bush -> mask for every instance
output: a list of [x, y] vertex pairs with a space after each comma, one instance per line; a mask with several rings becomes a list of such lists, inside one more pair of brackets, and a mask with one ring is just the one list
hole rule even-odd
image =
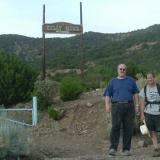
[[96, 68], [91, 68], [87, 71], [85, 72], [83, 80], [83, 84], [86, 91], [92, 90], [98, 88], [105, 87], [108, 81], [113, 77], [114, 77], [115, 71], [114, 73], [113, 69], [112, 69], [107, 66], [103, 65], [99, 66], [101, 65], [94, 67]]
[[55, 120], [60, 120], [63, 116], [64, 118], [65, 110], [61, 108], [60, 109], [54, 108], [50, 108], [52, 107], [48, 108], [48, 113], [51, 119], [52, 118]]
[[99, 74], [92, 72], [87, 72], [84, 77], [83, 80], [83, 85], [86, 91], [96, 89], [96, 88], [100, 88], [100, 84], [101, 78], [100, 74]]
[[1, 52], [0, 53], [0, 92], [1, 90], [0, 99], [0, 104], [9, 105], [15, 104], [20, 102], [25, 101], [31, 98], [31, 94], [33, 90], [34, 86], [34, 83], [36, 79], [36, 72], [28, 65], [21, 60], [16, 56], [15, 55], [11, 55]]
[[58, 83], [54, 81], [46, 79], [47, 80], [37, 80], [35, 83], [34, 92], [33, 94], [38, 97], [38, 106], [40, 110], [44, 110], [47, 109], [50, 104], [51, 103], [53, 102], [53, 98], [57, 96], [58, 92]]
[[72, 77], [66, 77], [68, 78], [64, 78], [61, 83], [60, 88], [60, 96], [63, 101], [64, 99], [64, 101], [77, 99], [78, 97], [82, 92], [83, 91], [82, 86], [80, 79]]
[[29, 143], [30, 136], [28, 128], [25, 127], [27, 126], [23, 126], [9, 121], [5, 119], [6, 117], [0, 119], [0, 154], [0, 159], [7, 159], [6, 156], [13, 155], [17, 155], [17, 156], [22, 154], [24, 155], [28, 155], [30, 152], [30, 141]]

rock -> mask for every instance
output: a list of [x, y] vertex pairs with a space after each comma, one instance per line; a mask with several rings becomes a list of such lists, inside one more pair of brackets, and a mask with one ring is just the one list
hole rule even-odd
[[144, 140], [140, 140], [137, 145], [139, 146], [137, 147], [147, 147], [148, 145], [146, 141]]
[[87, 102], [86, 106], [88, 107], [92, 107], [94, 105], [92, 103], [88, 102]]

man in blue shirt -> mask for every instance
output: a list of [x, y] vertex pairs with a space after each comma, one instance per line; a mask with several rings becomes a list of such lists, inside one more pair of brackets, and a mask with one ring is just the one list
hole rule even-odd
[[[138, 110], [138, 93], [139, 91], [137, 87], [134, 79], [126, 75], [127, 68], [125, 64], [119, 64], [117, 68], [118, 76], [110, 81], [104, 93], [105, 99], [105, 109], [108, 114], [111, 110], [112, 120], [112, 127], [110, 136], [110, 140], [111, 144], [109, 154], [113, 156], [116, 155], [117, 150], [119, 142], [121, 125], [122, 123], [123, 131], [123, 144], [122, 153], [124, 156], [128, 156], [132, 154], [130, 154], [131, 142], [134, 126], [135, 108], [134, 104], [134, 100], [135, 100], [137, 112]], [[112, 103], [112, 108], [111, 106]]]

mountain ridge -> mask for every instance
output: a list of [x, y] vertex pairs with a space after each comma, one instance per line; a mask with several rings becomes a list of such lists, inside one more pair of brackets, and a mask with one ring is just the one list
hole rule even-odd
[[[84, 67], [88, 67], [86, 62], [92, 62], [97, 65], [101, 65], [114, 66], [121, 61], [125, 63], [130, 60], [136, 63], [137, 65], [145, 67], [149, 65], [152, 69], [156, 69], [159, 65], [157, 59], [160, 58], [160, 48], [159, 44], [160, 38], [160, 24], [155, 24], [157, 25], [150, 26], [145, 29], [141, 29], [129, 32], [123, 33], [106, 33], [92, 32], [92, 31], [84, 33], [83, 38], [83, 47], [81, 50], [80, 43], [81, 36], [79, 35], [67, 38], [46, 38], [46, 63], [48, 68], [56, 69], [75, 68], [79, 68], [83, 56]], [[42, 50], [43, 52], [42, 43], [42, 38], [35, 38], [27, 37], [22, 35], [10, 34], [4, 34], [0, 36], [0, 50], [12, 54], [16, 54], [24, 60], [32, 64], [37, 68], [41, 68], [42, 58]], [[138, 50], [135, 46], [140, 46]], [[150, 65], [154, 62], [155, 66]]]

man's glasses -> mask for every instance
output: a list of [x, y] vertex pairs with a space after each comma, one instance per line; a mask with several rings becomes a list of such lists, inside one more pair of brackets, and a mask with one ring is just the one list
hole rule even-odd
[[119, 68], [119, 70], [124, 71], [126, 71], [126, 68]]

